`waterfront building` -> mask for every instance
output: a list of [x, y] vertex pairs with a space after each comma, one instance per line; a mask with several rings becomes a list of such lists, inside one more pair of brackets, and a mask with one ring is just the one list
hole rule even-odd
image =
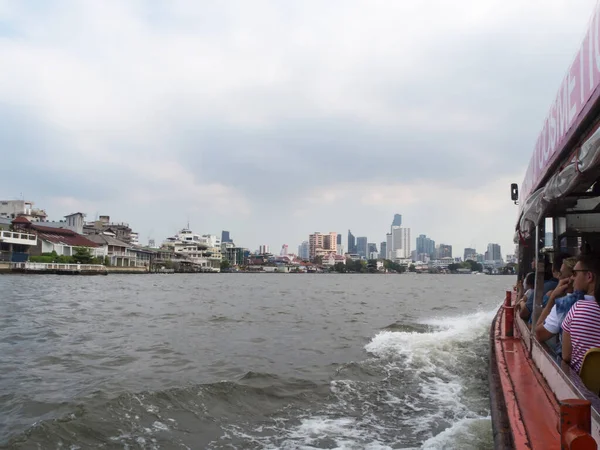
[[82, 230], [84, 235], [104, 234], [113, 236], [117, 239], [127, 244], [131, 244], [131, 237], [132, 229], [130, 228], [128, 223], [122, 222], [110, 222], [110, 216], [106, 215], [101, 215], [98, 220], [91, 222], [85, 223]]
[[317, 256], [323, 256], [330, 253], [337, 254], [337, 232], [331, 232], [327, 234], [323, 234], [319, 232], [315, 232], [309, 236], [309, 257], [310, 261], [314, 261]]
[[34, 202], [22, 200], [0, 200], [0, 217], [7, 219], [14, 219], [20, 216], [23, 216], [31, 222], [38, 222], [47, 220], [47, 215], [45, 211], [41, 209], [34, 208]]
[[188, 261], [202, 271], [211, 272], [219, 272], [222, 259], [220, 245], [221, 243], [217, 236], [209, 235], [201, 235], [193, 233], [190, 229], [184, 228], [177, 235], [167, 238], [161, 248], [173, 252], [177, 257]]
[[[104, 256], [104, 252], [100, 249], [98, 244], [84, 236], [66, 228], [61, 228], [47, 227], [41, 224], [45, 222], [31, 222], [24, 216], [20, 216], [12, 221], [14, 231], [11, 237], [5, 231], [1, 232], [0, 241], [0, 248], [5, 251], [9, 251], [13, 253], [11, 259], [14, 263], [28, 260], [28, 255], [37, 256], [42, 254], [55, 252], [60, 256], [73, 256], [77, 247], [83, 247], [89, 249], [91, 256], [100, 257]], [[14, 239], [20, 233], [22, 236], [19, 242], [20, 248], [13, 246], [5, 250], [4, 249], [7, 243], [17, 243]], [[16, 253], [24, 253], [18, 257]], [[26, 236], [27, 243], [23, 241]], [[27, 246], [26, 250], [23, 245]], [[5, 239], [8, 237], [12, 239]]]

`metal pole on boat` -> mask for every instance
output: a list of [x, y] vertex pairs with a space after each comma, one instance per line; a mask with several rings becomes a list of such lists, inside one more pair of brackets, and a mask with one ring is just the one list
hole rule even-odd
[[[541, 219], [541, 223], [536, 226], [535, 254], [536, 268], [534, 299], [533, 310], [531, 313], [531, 323], [535, 326], [540, 315], [542, 308], [544, 283], [545, 265], [544, 256], [541, 251], [544, 246], [545, 234], [545, 219]], [[532, 339], [534, 335], [532, 332]]]
[[593, 450], [597, 449], [597, 445], [594, 439], [591, 435], [591, 403], [589, 400], [577, 399], [565, 399], [560, 402], [560, 421], [561, 449], [570, 450]]

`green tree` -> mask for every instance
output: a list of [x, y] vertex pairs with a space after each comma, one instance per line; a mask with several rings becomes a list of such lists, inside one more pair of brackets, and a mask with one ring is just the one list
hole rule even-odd
[[94, 258], [91, 253], [91, 249], [87, 247], [76, 247], [74, 253], [72, 257], [73, 262], [81, 264], [90, 264], [93, 262]]
[[346, 273], [346, 264], [345, 264], [341, 262], [334, 263], [333, 270], [339, 273]]
[[220, 264], [220, 270], [222, 271], [226, 271], [230, 269], [231, 267], [229, 260], [223, 259]]
[[408, 269], [410, 273], [411, 272], [416, 272], [416, 268], [415, 264], [411, 264]]
[[467, 268], [474, 272], [482, 272], [483, 268], [482, 264], [479, 263], [469, 259], [468, 259], [463, 263], [463, 267]]

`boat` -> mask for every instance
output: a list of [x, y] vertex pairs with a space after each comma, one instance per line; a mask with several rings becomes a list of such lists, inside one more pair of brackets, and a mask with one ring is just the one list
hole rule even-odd
[[[580, 48], [568, 70], [543, 125], [521, 187], [511, 184], [511, 200], [519, 205], [514, 239], [518, 250], [518, 280], [523, 280], [530, 268], [535, 266], [534, 304], [531, 323], [536, 324], [542, 309], [544, 270], [561, 251], [576, 256], [584, 250], [600, 253], [600, 5], [596, 5], [589, 27]], [[493, 321], [490, 332], [490, 361], [489, 382], [494, 445], [496, 449], [597, 449], [600, 442], [600, 366], [595, 358], [600, 352], [593, 349], [588, 352], [579, 373], [558, 357], [548, 343], [538, 341], [528, 326], [515, 311], [515, 304], [522, 291], [518, 283], [504, 293], [504, 299]], [[552, 244], [544, 238], [551, 232]]]

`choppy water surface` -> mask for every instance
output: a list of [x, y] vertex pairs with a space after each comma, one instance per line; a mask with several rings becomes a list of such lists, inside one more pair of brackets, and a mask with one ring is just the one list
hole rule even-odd
[[492, 448], [487, 378], [489, 325], [506, 289], [515, 281], [512, 277], [422, 275], [192, 274], [188, 275], [111, 275], [106, 277], [0, 276], [0, 447], [21, 449], [70, 448], [142, 449], [299, 448], [384, 449], [392, 448], [461, 449]]

